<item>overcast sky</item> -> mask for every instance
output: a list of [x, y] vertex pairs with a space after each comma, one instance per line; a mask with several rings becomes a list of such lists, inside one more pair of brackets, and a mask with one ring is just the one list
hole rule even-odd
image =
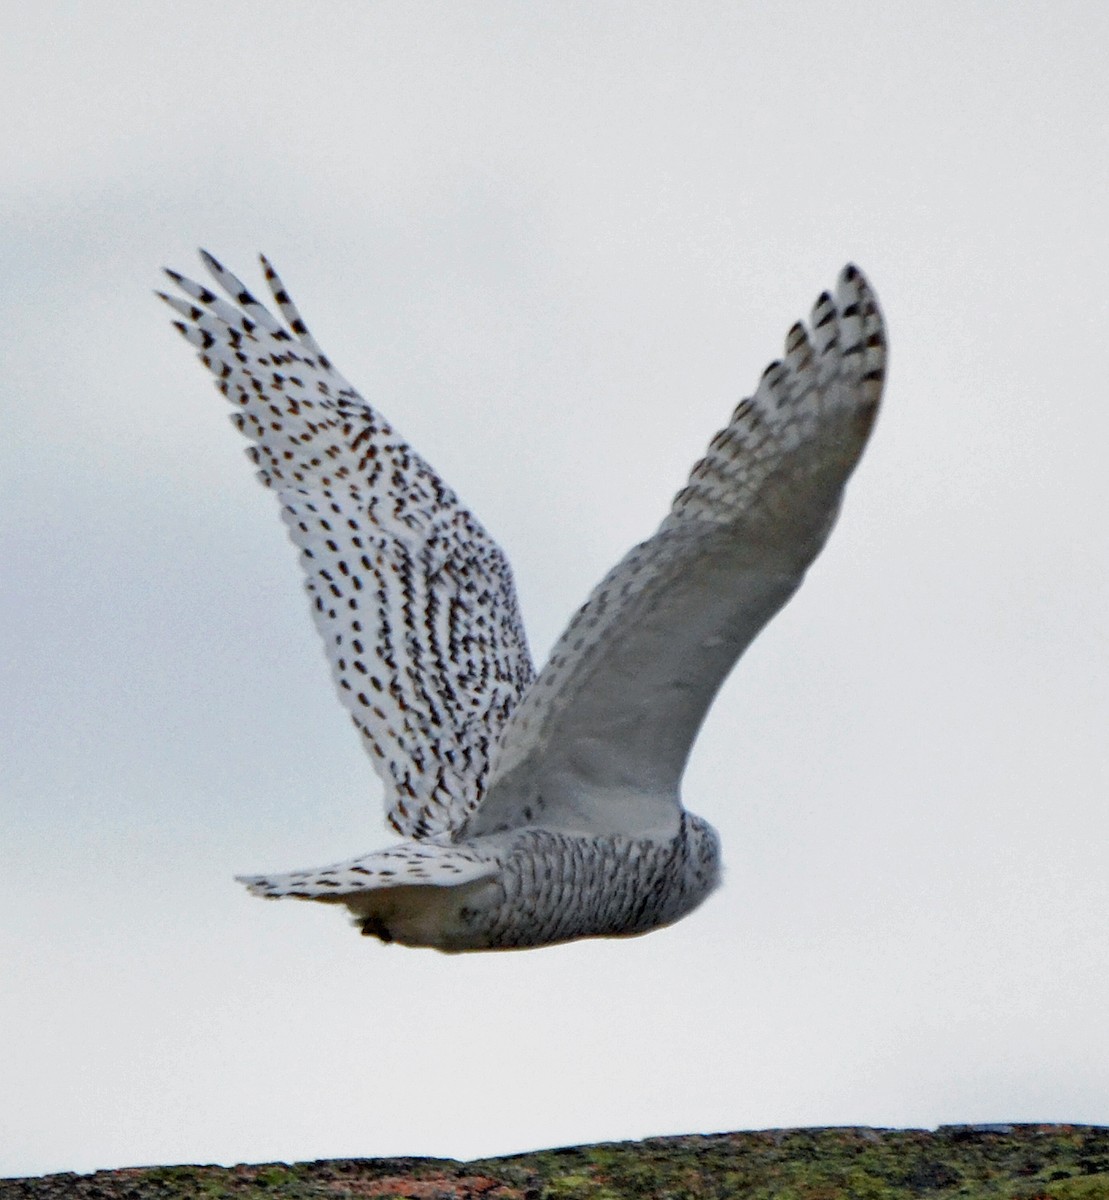
[[[41, 3], [7, 12], [0, 50], [0, 671], [0, 1175], [139, 1164], [415, 1154], [465, 1157], [644, 1135], [794, 1125], [1109, 1120], [1109, 541], [1109, 409], [1103, 360], [1109, 313], [1107, 7], [1100, 3], [396, 3]], [[223, 403], [150, 293], [163, 263], [195, 272], [198, 244], [257, 282], [256, 251], [271, 254], [326, 352], [459, 492], [510, 555], [538, 660], [607, 567], [654, 528], [705, 445], [848, 258], [868, 272], [888, 316], [892, 360], [885, 409], [828, 547], [796, 598], [749, 651], [710, 714], [684, 782], [685, 801], [722, 831], [726, 885], [691, 918], [646, 938], [455, 958], [363, 940], [327, 906], [258, 903], [231, 876], [327, 863], [383, 844], [377, 782], [336, 699], [274, 500], [253, 479]]]

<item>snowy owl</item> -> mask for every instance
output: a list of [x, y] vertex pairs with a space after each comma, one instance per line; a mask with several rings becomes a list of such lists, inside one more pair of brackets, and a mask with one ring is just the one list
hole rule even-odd
[[364, 933], [382, 940], [450, 952], [543, 946], [588, 937], [636, 935], [670, 924], [697, 908], [720, 881], [719, 839], [712, 826], [682, 806], [679, 785], [692, 744], [715, 693], [751, 640], [792, 595], [827, 538], [876, 416], [884, 381], [886, 341], [877, 299], [856, 267], [843, 269], [834, 294], [818, 297], [809, 324], [791, 327], [783, 351], [711, 443], [654, 536], [629, 552], [597, 586], [535, 676], [509, 566], [500, 549], [452, 491], [340, 374], [314, 340], [269, 261], [260, 259], [281, 322], [209, 254], [202, 261], [225, 297], [175, 272], [166, 272], [184, 297], [158, 293], [181, 317], [175, 323], [229, 400], [261, 482], [275, 492], [307, 579], [312, 610], [339, 691], [386, 791], [387, 820], [403, 842], [326, 868], [241, 878], [253, 894], [344, 904]]

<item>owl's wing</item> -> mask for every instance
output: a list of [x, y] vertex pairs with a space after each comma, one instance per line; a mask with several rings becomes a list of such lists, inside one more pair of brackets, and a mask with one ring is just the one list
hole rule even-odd
[[578, 831], [672, 835], [680, 816], [679, 783], [691, 746], [714, 695], [742, 652], [798, 587], [834, 524], [844, 487], [863, 450], [879, 405], [885, 372], [886, 340], [877, 301], [860, 272], [849, 265], [841, 274], [834, 299], [825, 292], [813, 308], [810, 332], [799, 322], [788, 332], [783, 359], [768, 366], [754, 395], [737, 406], [729, 425], [715, 437], [655, 536], [635, 548], [607, 575], [572, 621], [504, 732], [484, 801], [465, 826], [468, 835], [530, 824]]
[[509, 565], [498, 547], [439, 477], [350, 386], [316, 344], [269, 262], [261, 261], [284, 326], [211, 256], [202, 252], [203, 263], [231, 302], [175, 272], [166, 272], [186, 299], [158, 293], [182, 318], [175, 323], [234, 406], [233, 421], [252, 443], [247, 452], [264, 484], [276, 492], [290, 537], [299, 549], [315, 618], [342, 701], [354, 721], [386, 790], [387, 820], [398, 833], [417, 838], [456, 829], [480, 800], [498, 735], [534, 675]]

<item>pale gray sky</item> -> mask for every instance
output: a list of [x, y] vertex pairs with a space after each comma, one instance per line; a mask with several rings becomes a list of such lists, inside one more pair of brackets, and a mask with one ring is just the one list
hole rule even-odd
[[[0, 381], [0, 848], [0, 1175], [133, 1164], [407, 1154], [474, 1155], [650, 1134], [782, 1125], [1030, 1120], [1109, 1121], [1109, 743], [1109, 488], [1106, 380], [1109, 11], [1101, 3], [212, 3], [43, 3], [7, 14], [0, 52], [0, 308], [4, 366]], [[692, 918], [645, 939], [454, 959], [360, 940], [332, 909], [252, 900], [231, 875], [329, 862], [382, 843], [376, 781], [336, 700], [274, 501], [254, 482], [220, 400], [150, 294], [162, 263], [193, 271], [198, 243], [256, 282], [255, 251], [270, 253], [327, 352], [464, 497], [510, 554], [537, 658], [607, 567], [655, 526], [702, 448], [847, 258], [867, 270], [887, 311], [893, 357], [885, 411], [829, 546], [798, 596], [745, 657], [710, 716], [684, 784], [687, 802], [722, 830], [727, 885]]]

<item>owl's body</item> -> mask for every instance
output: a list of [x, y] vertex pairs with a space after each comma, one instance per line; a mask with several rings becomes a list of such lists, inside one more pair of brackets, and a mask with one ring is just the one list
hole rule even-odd
[[692, 912], [720, 881], [720, 845], [713, 827], [682, 806], [679, 783], [693, 740], [716, 691], [746, 646], [795, 591], [834, 524], [844, 486], [863, 449], [880, 401], [885, 367], [885, 336], [876, 300], [858, 270], [845, 268], [834, 299], [825, 292], [814, 307], [810, 334], [799, 323], [790, 330], [785, 351], [712, 442], [656, 534], [633, 550], [602, 580], [535, 677], [507, 562], [495, 543], [434, 472], [340, 376], [312, 338], [272, 268], [262, 260], [284, 327], [209, 255], [204, 263], [232, 302], [170, 271], [188, 300], [162, 296], [184, 318], [178, 325], [231, 402], [262, 482], [277, 493], [289, 532], [298, 549], [338, 690], [385, 785], [388, 821], [405, 842], [331, 867], [244, 879], [252, 893], [344, 904], [364, 933], [389, 941], [450, 951], [534, 947], [585, 937], [639, 935]]
[[450, 951], [528, 948], [588, 937], [637, 935], [671, 923], [693, 910], [718, 885], [720, 865], [719, 840], [710, 824], [686, 812], [673, 839], [563, 833], [534, 827], [476, 838], [458, 845], [423, 841], [420, 858], [403, 860], [401, 847], [327, 868], [253, 881], [252, 888], [263, 895], [328, 900], [348, 906], [363, 933], [391, 942]]

